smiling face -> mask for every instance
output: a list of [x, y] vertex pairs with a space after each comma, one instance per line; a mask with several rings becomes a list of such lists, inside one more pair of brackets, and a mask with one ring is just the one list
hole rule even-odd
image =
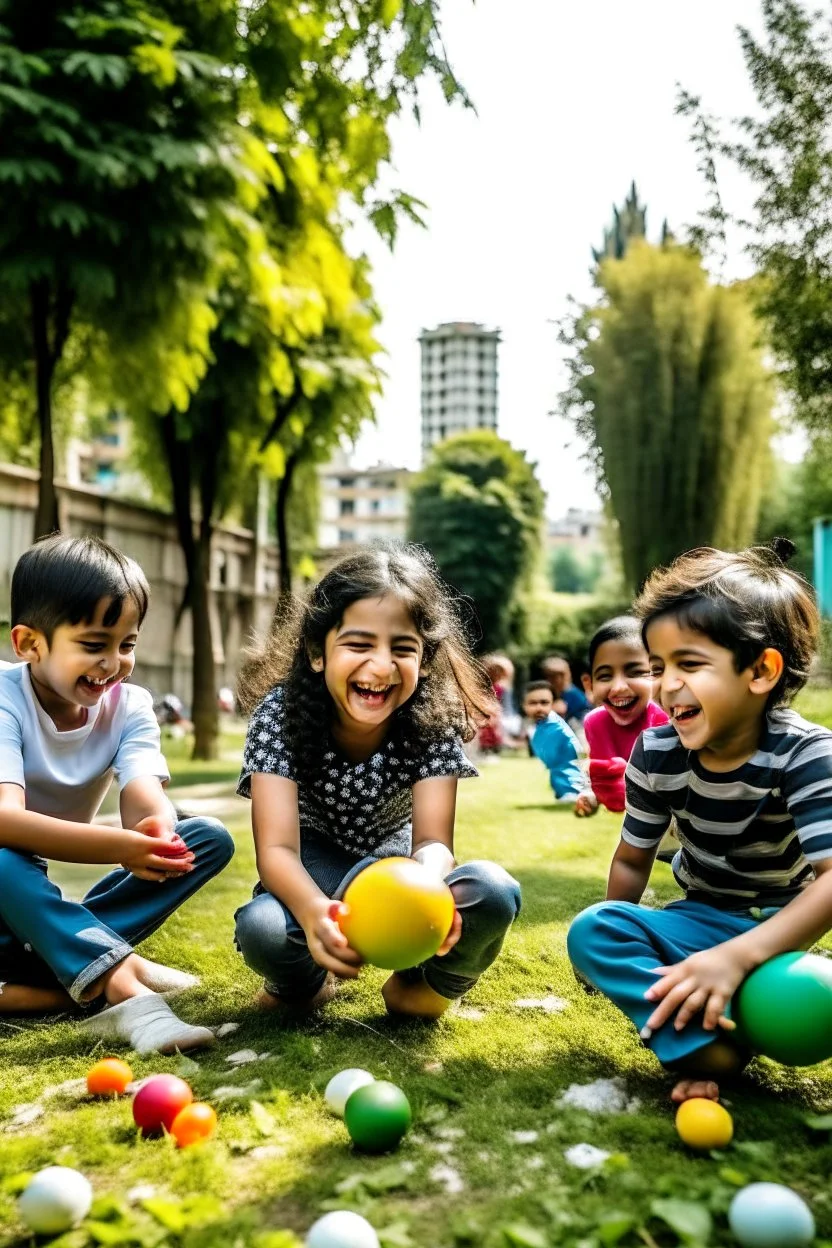
[[327, 689], [334, 703], [336, 727], [343, 736], [364, 739], [383, 734], [388, 719], [413, 696], [417, 687], [424, 649], [423, 642], [406, 607], [392, 594], [375, 599], [360, 599], [347, 607], [340, 623], [327, 634], [323, 654], [312, 659], [313, 670], [323, 671]]
[[554, 708], [554, 696], [550, 688], [548, 689], [536, 689], [528, 691], [524, 696], [523, 709], [525, 716], [537, 724], [545, 721]]
[[86, 722], [86, 711], [97, 704], [108, 690], [129, 677], [133, 670], [140, 623], [138, 605], [129, 596], [125, 601], [119, 618], [114, 624], [106, 625], [102, 621], [111, 602], [106, 598], [99, 602], [91, 620], [57, 626], [48, 642], [44, 633], [19, 624], [11, 632], [16, 655], [29, 663], [33, 688], [42, 706], [59, 727]]
[[647, 654], [641, 642], [634, 638], [622, 638], [603, 642], [594, 655], [591, 676], [584, 678], [585, 689], [596, 706], [605, 706], [615, 723], [621, 726], [628, 726], [636, 722], [643, 713], [653, 694], [654, 683]]
[[782, 659], [777, 650], [766, 649], [754, 665], [738, 672], [733, 653], [700, 632], [680, 625], [671, 615], [658, 616], [647, 627], [647, 638], [651, 668], [658, 683], [660, 700], [685, 748], [699, 752], [712, 769], [737, 766], [753, 754], [759, 742], [768, 693], [773, 689], [782, 671]]

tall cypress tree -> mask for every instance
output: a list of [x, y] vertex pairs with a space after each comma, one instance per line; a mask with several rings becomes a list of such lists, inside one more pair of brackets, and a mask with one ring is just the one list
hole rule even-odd
[[636, 240], [621, 259], [604, 259], [598, 269], [599, 302], [582, 310], [562, 337], [572, 347], [570, 386], [561, 397], [561, 408], [588, 442], [600, 487], [619, 526], [624, 571], [631, 588], [637, 587], [654, 567], [668, 562], [681, 551], [705, 543], [737, 548], [753, 537], [770, 457], [772, 389], [759, 342], [759, 327], [743, 287], [712, 284], [696, 252], [669, 242], [659, 248]]

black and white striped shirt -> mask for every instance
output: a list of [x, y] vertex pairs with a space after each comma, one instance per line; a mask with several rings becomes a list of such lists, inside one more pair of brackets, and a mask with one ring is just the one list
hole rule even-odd
[[731, 772], [719, 773], [705, 770], [695, 752], [684, 749], [672, 724], [645, 731], [635, 745], [626, 773], [627, 803], [622, 838], [637, 848], [654, 849], [675, 816], [681, 848], [674, 858], [673, 871], [678, 883], [689, 894], [704, 894], [720, 906], [784, 905], [815, 877], [812, 864], [832, 857], [832, 731], [806, 721], [792, 710], [777, 709], [767, 714], [760, 746], [751, 759]]

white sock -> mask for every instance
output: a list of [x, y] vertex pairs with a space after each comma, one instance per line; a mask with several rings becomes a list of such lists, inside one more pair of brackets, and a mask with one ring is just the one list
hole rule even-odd
[[215, 1036], [208, 1028], [189, 1025], [178, 1018], [164, 999], [155, 992], [133, 997], [106, 1009], [81, 1024], [86, 1031], [108, 1040], [122, 1040], [140, 1055], [152, 1052], [171, 1053], [177, 1050], [184, 1051], [211, 1045], [215, 1042]]
[[199, 977], [177, 969], [142, 958], [142, 965], [139, 972], [139, 977], [142, 983], [152, 991], [168, 997], [176, 995], [186, 990], [199, 985], [201, 981]]

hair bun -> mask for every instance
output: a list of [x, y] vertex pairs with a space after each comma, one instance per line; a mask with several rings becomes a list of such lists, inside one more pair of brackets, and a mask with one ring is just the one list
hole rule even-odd
[[780, 560], [783, 564], [787, 564], [794, 554], [796, 549], [795, 545], [791, 540], [784, 536], [778, 536], [773, 538], [769, 544], [772, 551]]

